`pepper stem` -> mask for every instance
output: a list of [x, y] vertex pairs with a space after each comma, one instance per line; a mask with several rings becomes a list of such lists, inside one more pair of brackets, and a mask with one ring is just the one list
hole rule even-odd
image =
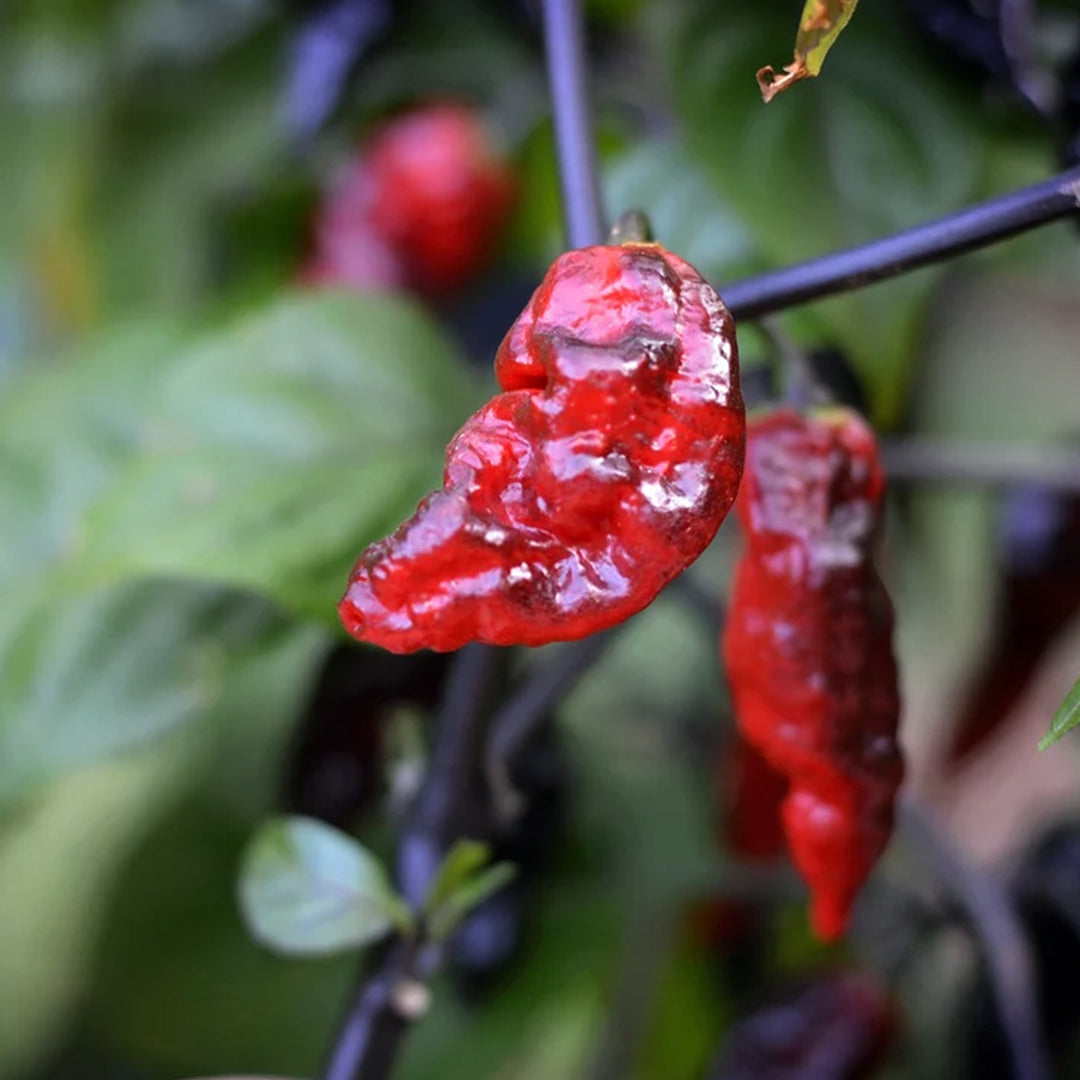
[[645, 212], [639, 209], [632, 209], [623, 213], [615, 222], [610, 230], [608, 240], [611, 245], [635, 243], [654, 243], [654, 236], [650, 221]]

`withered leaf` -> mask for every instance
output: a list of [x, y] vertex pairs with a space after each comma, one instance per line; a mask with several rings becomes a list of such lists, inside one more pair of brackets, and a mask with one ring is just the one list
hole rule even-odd
[[761, 68], [755, 76], [766, 104], [798, 80], [818, 75], [827, 54], [854, 13], [858, 0], [805, 0], [795, 43], [793, 61], [785, 66], [779, 75], [771, 65]]

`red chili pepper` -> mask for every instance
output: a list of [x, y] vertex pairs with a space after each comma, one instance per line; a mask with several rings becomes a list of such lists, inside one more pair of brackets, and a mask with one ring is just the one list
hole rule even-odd
[[786, 848], [780, 817], [780, 808], [788, 787], [786, 779], [777, 772], [754, 746], [737, 733], [725, 748], [726, 752], [717, 769], [722, 788], [730, 793], [724, 832], [732, 853], [747, 861], [766, 861], [778, 859]]
[[852, 901], [889, 839], [903, 762], [896, 739], [899, 711], [896, 666], [892, 651], [892, 606], [870, 557], [886, 485], [872, 431], [855, 413], [838, 409], [808, 418], [786, 409], [752, 422], [748, 435], [747, 466], [737, 510], [749, 544], [737, 568], [722, 647], [741, 731], [791, 783], [781, 811], [792, 857], [811, 889], [813, 927], [822, 938], [833, 939], [844, 933]]
[[648, 605], [664, 585], [698, 557], [712, 539], [735, 497], [742, 467], [745, 434], [733, 320], [717, 294], [688, 263], [654, 244], [634, 243], [574, 250], [558, 258], [497, 351], [494, 372], [503, 391], [469, 419], [448, 447], [443, 490], [426, 497], [411, 520], [360, 555], [338, 611], [353, 636], [397, 652], [456, 649], [468, 642], [537, 645], [578, 638], [616, 624]]
[[477, 274], [489, 257], [509, 214], [515, 192], [512, 174], [500, 158], [483, 123], [471, 109], [458, 104], [439, 104], [420, 108], [385, 122], [345, 172], [320, 209], [315, 231], [315, 249], [300, 280], [317, 284], [340, 284], [361, 289], [410, 287], [433, 296], [460, 288]]
[[372, 187], [372, 216], [381, 234], [398, 254], [413, 284], [424, 292], [443, 293], [459, 287], [481, 270], [499, 236], [513, 202], [514, 184], [512, 175], [498, 155], [487, 130], [473, 111], [461, 105], [441, 104], [419, 109], [386, 125], [371, 141], [368, 157]]
[[[742, 735], [736, 732], [719, 746], [713, 768], [713, 781], [717, 813], [716, 834], [720, 848], [741, 862], [764, 864], [779, 861], [786, 849], [780, 809], [789, 784]], [[704, 901], [692, 911], [691, 918], [695, 934], [705, 949], [725, 957], [738, 970], [736, 978], [743, 976], [760, 956], [760, 939], [768, 929], [760, 905], [728, 897], [714, 897]]]

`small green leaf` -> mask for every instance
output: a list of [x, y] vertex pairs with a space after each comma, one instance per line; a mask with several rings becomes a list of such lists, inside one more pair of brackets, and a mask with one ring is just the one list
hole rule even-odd
[[444, 859], [424, 901], [424, 912], [429, 918], [456, 893], [465, 886], [469, 879], [487, 863], [491, 855], [490, 845], [470, 839], [463, 839], [456, 842]]
[[517, 871], [510, 863], [500, 863], [483, 869], [492, 855], [489, 845], [473, 840], [464, 839], [458, 841], [446, 856], [424, 902], [424, 911], [429, 935], [436, 940], [444, 939], [458, 924], [467, 912], [510, 881]]
[[490, 896], [504, 887], [517, 875], [516, 866], [502, 861], [477, 873], [469, 879], [465, 880], [457, 890], [449, 895], [431, 915], [428, 922], [428, 933], [436, 941], [446, 938], [459, 924], [466, 915]]
[[1045, 750], [1056, 742], [1070, 730], [1080, 724], [1080, 679], [1078, 679], [1054, 715], [1049, 730], [1038, 745], [1040, 750]]
[[757, 73], [757, 81], [764, 100], [767, 104], [778, 94], [800, 79], [817, 76], [829, 51], [854, 13], [858, 0], [806, 0], [801, 17], [795, 44], [793, 62], [785, 66], [784, 74], [779, 76], [771, 66], [762, 67]]
[[271, 820], [256, 833], [245, 855], [239, 889], [240, 905], [253, 937], [276, 951], [289, 954], [322, 955], [370, 944], [397, 926], [404, 931], [411, 926], [410, 914], [394, 891], [380, 862], [356, 840], [316, 819], [289, 817]]

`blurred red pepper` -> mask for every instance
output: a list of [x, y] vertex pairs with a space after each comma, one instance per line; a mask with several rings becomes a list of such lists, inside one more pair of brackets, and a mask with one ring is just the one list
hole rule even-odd
[[514, 180], [477, 113], [464, 105], [445, 103], [422, 107], [388, 120], [349, 165], [320, 208], [315, 227], [314, 249], [300, 280], [317, 284], [339, 284], [356, 288], [411, 288], [430, 297], [457, 291], [480, 272], [492, 254], [513, 205]]
[[853, 900], [891, 835], [895, 797], [904, 769], [896, 737], [899, 714], [896, 664], [892, 652], [893, 609], [871, 559], [885, 485], [872, 431], [853, 411], [838, 408], [806, 418], [791, 410], [776, 411], [749, 425], [747, 465], [737, 508], [749, 545], [737, 568], [722, 647], [740, 730], [791, 783], [781, 812], [793, 859], [812, 891], [812, 924], [819, 935], [829, 940], [843, 934]]
[[737, 732], [726, 748], [728, 752], [718, 770], [722, 790], [729, 792], [729, 802], [724, 830], [730, 851], [745, 860], [767, 861], [776, 859], [784, 853], [786, 847], [780, 815], [780, 808], [788, 786], [785, 778], [773, 768], [759, 751]]
[[571, 251], [558, 258], [499, 348], [494, 368], [503, 391], [468, 420], [448, 447], [443, 490], [426, 497], [412, 519], [359, 556], [338, 611], [350, 634], [396, 652], [457, 649], [469, 641], [534, 645], [579, 638], [621, 622], [650, 603], [664, 585], [698, 557], [714, 536], [733, 501], [741, 475], [745, 436], [733, 319], [715, 292], [689, 264], [655, 244], [632, 243]]

